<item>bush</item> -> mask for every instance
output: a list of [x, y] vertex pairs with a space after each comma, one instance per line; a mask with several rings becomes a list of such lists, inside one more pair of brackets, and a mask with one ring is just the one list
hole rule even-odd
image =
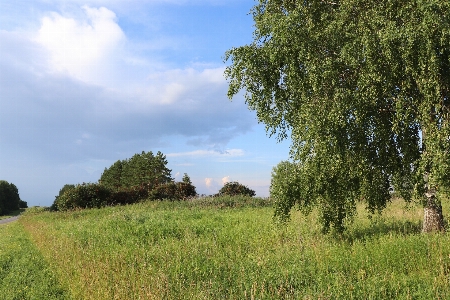
[[55, 204], [58, 210], [62, 211], [67, 210], [78, 208], [99, 208], [105, 206], [109, 204], [112, 191], [102, 185], [89, 183], [83, 183], [65, 191], [62, 195], [57, 197]]
[[55, 200], [49, 210], [52, 211], [62, 211], [80, 208], [98, 208], [107, 206], [132, 204], [146, 199], [151, 200], [162, 200], [166, 199], [173, 200], [185, 200], [197, 196], [196, 189], [191, 183], [183, 182], [168, 182], [170, 183], [161, 184], [155, 187], [151, 184], [142, 184], [138, 186], [130, 187], [123, 187], [115, 191], [105, 185], [101, 184], [84, 183], [80, 185], [66, 185], [60, 190], [59, 195], [55, 197]]
[[173, 200], [175, 199], [176, 191], [176, 185], [173, 181], [168, 183], [159, 185], [149, 192], [149, 199], [152, 200], [160, 200], [169, 199]]
[[183, 182], [171, 182], [159, 185], [150, 192], [149, 197], [150, 200], [162, 200], [166, 199], [175, 200], [185, 200], [196, 196], [197, 195], [195, 186], [189, 183]]
[[190, 183], [184, 182], [178, 182], [176, 183], [177, 189], [177, 193], [176, 195], [179, 200], [185, 200], [197, 196], [197, 194], [195, 186]]
[[27, 202], [22, 200], [19, 200], [19, 208], [28, 208]]
[[75, 188], [75, 185], [73, 184], [65, 184], [60, 190], [58, 194], [58, 196], [56, 196], [54, 201], [52, 205], [50, 206], [49, 210], [52, 211], [56, 211], [58, 210], [57, 201], [58, 203], [58, 198], [63, 195], [67, 191]]
[[254, 190], [252, 190], [246, 186], [243, 185], [238, 182], [227, 182], [219, 191], [215, 196], [222, 196], [227, 195], [229, 196], [244, 195], [252, 197], [256, 194]]
[[148, 198], [149, 194], [148, 187], [147, 187], [143, 185], [139, 186], [130, 188], [123, 188], [116, 192], [112, 193], [108, 202], [109, 205], [123, 205], [136, 203], [144, 199]]

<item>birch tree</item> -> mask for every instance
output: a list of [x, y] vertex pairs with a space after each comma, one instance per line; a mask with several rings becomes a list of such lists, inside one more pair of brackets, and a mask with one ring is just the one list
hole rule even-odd
[[[225, 71], [229, 84], [228, 96], [232, 98], [242, 90], [249, 108], [255, 111], [259, 121], [265, 124], [268, 133], [278, 138], [291, 140], [291, 162], [281, 164], [274, 169], [271, 193], [277, 200], [276, 216], [287, 218], [292, 207], [296, 205], [303, 209], [318, 206], [325, 231], [332, 227], [342, 232], [346, 220], [353, 218], [357, 201], [363, 201], [370, 212], [381, 211], [390, 199], [389, 189], [394, 188], [407, 201], [417, 197], [424, 205], [424, 231], [443, 230], [441, 202], [448, 193], [450, 185], [450, 60], [450, 1], [434, 0], [388, 0], [384, 1], [362, 0], [258, 0], [252, 11], [255, 29], [252, 43], [226, 51], [225, 60], [230, 62]], [[288, 189], [286, 181], [292, 184]]]

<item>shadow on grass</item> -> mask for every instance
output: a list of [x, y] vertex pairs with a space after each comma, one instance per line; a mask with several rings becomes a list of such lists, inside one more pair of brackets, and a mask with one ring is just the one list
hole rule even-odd
[[376, 221], [372, 221], [368, 226], [360, 227], [355, 227], [349, 228], [340, 236], [336, 235], [335, 237], [345, 241], [351, 244], [357, 241], [363, 241], [371, 239], [378, 238], [382, 236], [391, 235], [397, 235], [404, 236], [416, 234], [420, 233], [422, 229], [422, 222], [418, 222], [395, 220], [385, 221], [387, 220], [378, 220]]

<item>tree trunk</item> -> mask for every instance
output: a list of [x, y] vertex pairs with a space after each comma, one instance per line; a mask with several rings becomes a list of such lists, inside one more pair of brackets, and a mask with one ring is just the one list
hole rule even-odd
[[427, 202], [424, 208], [424, 216], [423, 227], [422, 232], [426, 233], [439, 231], [440, 232], [445, 231], [444, 225], [444, 221], [442, 211], [442, 207], [440, 201], [437, 199], [435, 190], [429, 189], [425, 194], [427, 198]]
[[[424, 178], [426, 182], [426, 190], [425, 195], [427, 199], [424, 208], [424, 218], [422, 232], [425, 233], [433, 232], [437, 231], [441, 232], [445, 231], [442, 210], [441, 202], [437, 199], [436, 195], [436, 191], [435, 187], [431, 185], [429, 181], [430, 177], [428, 172], [424, 174]], [[431, 107], [430, 112], [430, 124], [435, 122], [436, 111], [434, 107]], [[424, 144], [427, 136], [425, 127], [422, 127], [422, 142], [424, 146]], [[424, 155], [426, 151], [426, 147], [422, 147], [425, 151], [423, 153]]]

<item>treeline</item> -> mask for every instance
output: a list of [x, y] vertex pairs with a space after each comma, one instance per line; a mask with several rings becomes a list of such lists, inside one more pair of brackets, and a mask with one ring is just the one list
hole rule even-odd
[[0, 216], [17, 210], [21, 208], [27, 208], [27, 202], [21, 200], [19, 195], [18, 188], [12, 183], [2, 180], [0, 180]]
[[66, 210], [78, 208], [97, 208], [106, 206], [130, 204], [138, 202], [144, 199], [155, 200], [161, 200], [165, 199], [176, 200], [181, 200], [197, 196], [196, 189], [192, 184], [188, 175], [185, 174], [182, 182], [175, 182], [171, 175], [171, 170], [167, 168], [167, 163], [166, 156], [159, 152], [155, 155], [151, 152], [143, 152], [140, 154], [136, 154], [129, 159], [119, 160], [109, 167], [105, 169], [97, 183], [86, 183], [75, 185], [65, 185], [60, 191], [51, 208], [54, 210]]
[[[136, 154], [131, 158], [117, 161], [108, 168], [105, 169], [97, 183], [86, 183], [74, 185], [67, 184], [61, 189], [50, 209], [62, 211], [79, 208], [98, 208], [107, 206], [131, 204], [144, 200], [184, 200], [198, 196], [195, 188], [188, 175], [185, 173], [181, 182], [175, 182], [171, 175], [171, 170], [166, 167], [168, 163], [165, 155], [159, 152], [155, 155], [151, 152], [143, 152], [140, 154]], [[237, 182], [230, 182], [225, 184], [216, 196], [229, 195], [244, 195], [253, 197], [256, 193], [247, 187]]]

